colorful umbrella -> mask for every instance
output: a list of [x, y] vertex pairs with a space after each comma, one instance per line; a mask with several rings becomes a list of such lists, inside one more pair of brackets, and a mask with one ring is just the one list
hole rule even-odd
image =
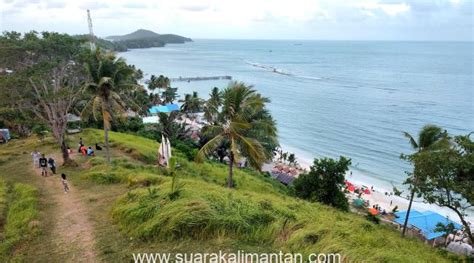
[[376, 216], [374, 215], [378, 215], [378, 213], [379, 213], [377, 209], [373, 208], [369, 208], [368, 211], [370, 214]]

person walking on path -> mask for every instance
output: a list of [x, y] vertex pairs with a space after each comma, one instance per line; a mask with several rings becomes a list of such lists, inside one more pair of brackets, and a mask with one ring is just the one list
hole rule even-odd
[[61, 180], [64, 190], [65, 193], [68, 193], [69, 191], [68, 183], [67, 182], [66, 176], [63, 172], [61, 175]]
[[44, 153], [40, 159], [39, 157], [39, 163], [41, 170], [42, 177], [43, 176], [47, 176], [48, 174], [48, 161], [45, 156]]
[[39, 152], [35, 149], [31, 154], [33, 162], [33, 164], [35, 168], [39, 168], [39, 164], [40, 152]]
[[51, 156], [48, 160], [48, 163], [53, 175], [56, 174], [56, 165], [55, 161]]

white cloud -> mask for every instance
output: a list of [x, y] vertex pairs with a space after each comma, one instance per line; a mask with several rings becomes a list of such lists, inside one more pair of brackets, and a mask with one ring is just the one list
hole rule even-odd
[[95, 32], [100, 36], [128, 33], [139, 28], [151, 29], [160, 33], [175, 33], [197, 38], [345, 38], [399, 38], [424, 37], [428, 39], [448, 37], [470, 39], [472, 34], [472, 4], [471, 0], [238, 0], [110, 0], [83, 0], [79, 1], [61, 0], [0, 0], [0, 31], [8, 30], [27, 31], [33, 29], [39, 31], [47, 30], [72, 33], [87, 33], [86, 8], [91, 10]]
[[358, 4], [358, 7], [362, 9], [367, 11], [374, 10], [380, 10], [384, 12], [386, 14], [390, 16], [396, 16], [403, 13], [410, 11], [410, 7], [408, 4], [404, 3], [382, 3], [375, 1], [371, 1], [369, 2], [365, 2]]

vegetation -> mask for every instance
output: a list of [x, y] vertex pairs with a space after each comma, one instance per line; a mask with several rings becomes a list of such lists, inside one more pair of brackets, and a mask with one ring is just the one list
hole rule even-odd
[[222, 103], [222, 94], [219, 89], [220, 88], [214, 87], [209, 95], [209, 99], [205, 102], [203, 109], [205, 118], [208, 123], [215, 123], [217, 120], [219, 108], [221, 107]]
[[183, 37], [178, 35], [168, 34], [158, 34], [152, 31], [141, 29], [136, 31], [122, 36], [110, 36], [105, 39], [112, 40], [114, 44], [122, 47], [129, 48], [139, 48], [162, 47], [168, 44], [178, 44], [192, 41], [191, 39]]
[[349, 211], [349, 206], [347, 198], [342, 190], [345, 182], [344, 175], [348, 170], [351, 163], [350, 159], [346, 159], [345, 157], [340, 157], [338, 161], [329, 158], [319, 159], [315, 159], [313, 166], [310, 167], [310, 173], [300, 175], [294, 182], [293, 185], [297, 196], [307, 200], [320, 202], [340, 209], [344, 211]]
[[[271, 158], [273, 153], [273, 149], [266, 148], [262, 145], [269, 141], [276, 141], [276, 128], [272, 119], [267, 119], [263, 118], [265, 110], [265, 104], [269, 100], [262, 97], [251, 88], [246, 86], [242, 83], [235, 82], [228, 87], [223, 93], [223, 105], [219, 117], [219, 124], [205, 126], [203, 130], [211, 138], [199, 151], [197, 157], [197, 161], [202, 161], [205, 156], [212, 155], [217, 148], [226, 143], [228, 144], [229, 172], [227, 184], [230, 189], [234, 186], [233, 177], [233, 169], [234, 163], [240, 161], [244, 157], [247, 159], [250, 166], [260, 170], [262, 164]], [[270, 139], [264, 140], [263, 137]]]
[[[294, 251], [304, 253], [340, 253], [346, 261], [386, 262], [391, 261], [448, 261], [451, 257], [445, 252], [437, 251], [414, 239], [402, 239], [395, 230], [385, 225], [379, 225], [378, 219], [347, 213], [348, 203], [342, 189], [345, 174], [351, 161], [343, 156], [336, 160], [325, 158], [315, 160], [310, 172], [299, 177], [291, 190], [259, 172], [263, 163], [272, 159], [278, 144], [275, 122], [265, 106], [270, 101], [242, 82], [233, 82], [225, 90], [213, 89], [207, 101], [201, 100], [196, 92], [186, 96], [181, 111], [160, 115], [160, 123], [144, 126], [139, 117], [129, 117], [130, 111], [144, 114], [153, 103], [173, 103], [177, 93], [166, 76], [152, 77], [148, 85], [149, 90], [164, 89], [161, 94], [151, 95], [136, 81], [144, 76], [140, 70], [100, 48], [91, 53], [80, 39], [55, 33], [30, 33], [23, 35], [7, 31], [0, 39], [0, 67], [13, 70], [9, 73], [0, 73], [0, 89], [6, 96], [0, 100], [0, 122], [26, 136], [34, 131], [38, 136], [11, 142], [0, 150], [0, 168], [5, 169], [8, 176], [0, 175], [0, 258], [4, 261], [20, 261], [17, 250], [36, 256], [35, 246], [25, 246], [28, 241], [42, 245], [42, 240], [47, 240], [54, 225], [37, 207], [50, 211], [52, 205], [44, 198], [49, 194], [44, 180], [55, 179], [32, 176], [30, 151], [39, 147], [42, 153], [54, 156], [58, 143], [66, 163], [69, 157], [67, 146], [70, 141], [77, 141], [79, 136], [89, 145], [105, 140], [105, 154], [98, 150], [97, 156], [75, 156], [79, 166], [62, 167], [74, 185], [72, 193], [77, 191], [94, 205], [86, 205], [83, 213], [92, 214], [94, 225], [87, 228], [98, 241], [98, 245], [90, 249], [100, 251], [100, 257], [113, 262], [125, 259], [135, 249], [170, 248], [170, 252], [177, 252], [176, 244], [189, 244], [207, 251], [218, 248], [235, 251], [245, 248], [262, 251]], [[461, 216], [473, 199], [473, 143], [468, 136], [459, 136], [450, 142], [447, 133], [434, 126], [427, 126], [421, 132], [418, 141], [406, 133], [417, 153], [401, 156], [415, 166], [407, 181], [411, 186], [412, 200], [415, 193], [432, 203], [451, 208]], [[208, 123], [196, 139], [185, 125], [176, 123], [177, 118], [202, 111]], [[160, 135], [168, 136], [174, 146], [169, 168], [155, 166]], [[66, 137], [67, 113], [74, 113], [95, 117], [83, 119], [84, 127], [98, 127], [104, 130], [86, 129], [77, 136]], [[141, 30], [127, 36], [114, 39], [125, 45], [157, 45], [159, 38], [142, 38], [151, 32]], [[280, 152], [280, 158], [296, 166], [296, 155]], [[49, 129], [55, 140], [40, 131]], [[42, 187], [41, 193], [25, 182]], [[139, 134], [144, 137], [111, 131], [113, 130]], [[239, 169], [235, 168], [236, 163], [248, 163]], [[40, 121], [32, 121], [35, 115]]]
[[[7, 202], [7, 187], [6, 183], [2, 180], [0, 178], [0, 233], [2, 232], [3, 226], [5, 223], [6, 210]], [[1, 240], [1, 236], [0, 234], [0, 238]]]
[[[404, 136], [408, 138], [410, 143], [414, 150], [418, 152], [429, 151], [438, 147], [446, 143], [447, 134], [444, 130], [444, 133], [441, 128], [433, 125], [425, 125], [419, 133], [417, 142], [412, 135], [404, 131]], [[418, 180], [416, 176], [417, 167], [415, 165], [413, 174], [408, 173], [409, 177], [404, 183], [410, 185], [410, 189], [411, 193], [409, 201], [409, 205], [407, 211], [403, 227], [402, 235], [405, 236], [408, 221], [414, 197], [418, 190], [417, 188]], [[401, 158], [405, 158], [402, 153]]]
[[83, 80], [83, 68], [81, 64], [82, 56], [81, 42], [67, 35], [44, 32], [40, 35], [34, 31], [22, 36], [16, 33], [5, 33], [0, 37], [1, 55], [5, 57], [0, 67], [11, 68], [13, 73], [1, 77], [3, 80], [2, 91], [11, 107], [18, 110], [20, 114], [26, 112], [27, 117], [33, 115], [39, 119], [41, 124], [48, 126], [57, 142], [60, 146], [64, 163], [69, 164], [70, 160], [65, 139], [65, 134], [67, 127], [67, 114], [72, 111], [80, 93]]
[[[247, 169], [235, 169], [235, 190], [225, 189], [228, 171], [224, 165], [217, 163], [197, 163], [190, 161], [178, 150], [173, 150], [177, 165], [176, 172], [181, 186], [177, 197], [170, 196], [173, 174], [165, 168], [155, 168], [157, 141], [127, 134], [110, 132], [111, 152], [123, 158], [115, 158], [111, 165], [107, 165], [102, 153], [98, 152], [96, 157], [82, 158], [78, 156], [79, 167], [68, 168], [67, 172], [76, 190], [82, 194], [87, 203], [90, 198], [93, 220], [99, 224], [95, 230], [98, 243], [97, 249], [105, 262], [129, 261], [131, 252], [153, 250], [161, 248], [171, 252], [207, 251], [212, 252], [221, 249], [228, 252], [243, 249], [247, 251], [296, 251], [307, 255], [316, 251], [320, 253], [339, 253], [348, 261], [391, 262], [422, 261], [446, 262], [450, 260], [445, 253], [435, 250], [415, 239], [401, 239], [397, 231], [387, 226], [371, 224], [364, 217], [349, 213], [344, 213], [325, 205], [305, 201], [291, 197], [286, 187], [271, 179]], [[14, 152], [21, 152], [38, 144], [35, 139], [11, 141], [9, 148], [2, 148], [0, 152], [6, 156]], [[86, 129], [80, 135], [85, 142], [93, 142], [103, 137], [103, 130]], [[34, 243], [32, 248], [42, 249], [49, 242], [46, 238], [49, 232], [40, 231], [42, 242]], [[32, 162], [28, 153], [8, 163], [8, 167], [16, 167], [20, 160]], [[107, 175], [116, 182], [103, 184], [92, 175]], [[53, 260], [54, 252], [46, 250], [44, 259]], [[46, 153], [51, 146], [43, 145], [39, 150]], [[28, 256], [39, 255], [26, 247]], [[23, 174], [19, 178], [29, 178]], [[78, 137], [70, 138], [76, 141]], [[48, 213], [45, 218], [52, 216]]]
[[[423, 261], [427, 259], [442, 262], [448, 260], [441, 252], [437, 252], [419, 241], [409, 239], [403, 240], [396, 231], [388, 227], [370, 223], [364, 217], [342, 212], [320, 204], [307, 202], [290, 197], [284, 188], [262, 176], [239, 169], [235, 171], [238, 175], [236, 182], [237, 191], [223, 189], [226, 172], [224, 165], [208, 163], [198, 164], [185, 160], [178, 151], [176, 160], [179, 165], [176, 172], [180, 179], [181, 187], [177, 198], [169, 198], [172, 191], [172, 176], [164, 168], [151, 176], [161, 178], [159, 182], [148, 187], [132, 188], [119, 198], [112, 208], [112, 215], [127, 239], [139, 240], [142, 247], [155, 242], [189, 242], [196, 241], [200, 244], [211, 244], [212, 240], [218, 239], [226, 244], [226, 240], [234, 240], [238, 244], [236, 248], [246, 246], [263, 247], [269, 250], [297, 251], [306, 254], [316, 251], [323, 253], [339, 252], [346, 260], [378, 262], [389, 261]], [[124, 142], [131, 141], [130, 145], [137, 154], [154, 156], [154, 151], [147, 150], [152, 141], [128, 135], [117, 133], [111, 133], [111, 139], [119, 149]], [[147, 173], [147, 168], [139, 165], [128, 168], [121, 167], [132, 176], [140, 177]], [[100, 131], [88, 130], [85, 138], [91, 141], [90, 135], [100, 134]]]
[[470, 139], [470, 135], [464, 136], [456, 136], [450, 145], [445, 145], [434, 150], [428, 151], [422, 151], [409, 155], [403, 157], [415, 167], [412, 177], [417, 177], [417, 193], [428, 202], [443, 207], [447, 207], [456, 213], [463, 225], [466, 233], [473, 244], [474, 242], [474, 236], [472, 232], [470, 224], [466, 219], [466, 210], [473, 207], [474, 199], [474, 142]]
[[136, 84], [135, 79], [135, 71], [132, 67], [128, 66], [122, 58], [116, 58], [114, 54], [108, 53], [104, 54], [98, 49], [91, 54], [91, 58], [87, 61], [87, 70], [89, 75], [90, 81], [86, 84], [87, 90], [92, 96], [83, 111], [82, 115], [86, 115], [90, 113], [94, 114], [99, 110], [102, 116], [104, 132], [104, 136], [107, 162], [110, 163], [109, 142], [108, 133], [111, 127], [111, 122], [112, 116], [119, 114], [125, 114], [128, 108], [127, 104], [125, 104], [124, 99], [121, 95], [126, 90], [133, 89]]
[[13, 186], [12, 191], [8, 199], [9, 201], [7, 205], [8, 207], [4, 229], [4, 233], [0, 238], [0, 259], [3, 262], [12, 257], [15, 246], [32, 238], [36, 234], [38, 226], [34, 223], [38, 216], [38, 207], [37, 192], [33, 187], [23, 184], [18, 183]]
[[[94, 42], [96, 46], [97, 47], [102, 49], [105, 50], [117, 52], [124, 52], [128, 50], [127, 46], [122, 43], [118, 42], [109, 41], [105, 39], [100, 38], [96, 36], [94, 38]], [[84, 42], [88, 42], [90, 39], [90, 35], [88, 34], [84, 34], [82, 35], [78, 35], [72, 36]]]

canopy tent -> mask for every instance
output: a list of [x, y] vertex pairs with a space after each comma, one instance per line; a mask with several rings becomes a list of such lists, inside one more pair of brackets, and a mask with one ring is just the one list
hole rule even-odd
[[[422, 235], [428, 240], [431, 240], [444, 235], [444, 232], [435, 232], [438, 223], [445, 225], [452, 223], [456, 229], [462, 229], [461, 225], [435, 212], [431, 211], [421, 212], [415, 210], [411, 210], [409, 215], [408, 224], [413, 227], [415, 227], [420, 230]], [[406, 214], [406, 211], [396, 212], [395, 214], [398, 218], [393, 221], [403, 226]]]
[[169, 163], [169, 159], [171, 158], [171, 145], [168, 138], [167, 138], [162, 135], [162, 141], [159, 147], [158, 152], [158, 161], [159, 165], [168, 167]]
[[364, 202], [365, 204], [364, 200], [359, 198], [360, 199], [356, 199], [353, 201], [353, 205], [357, 207], [361, 207], [364, 206]]
[[149, 111], [149, 112], [153, 114], [162, 113], [168, 113], [174, 111], [178, 111], [179, 109], [179, 105], [175, 104], [167, 104], [165, 105], [156, 105], [150, 108]]

